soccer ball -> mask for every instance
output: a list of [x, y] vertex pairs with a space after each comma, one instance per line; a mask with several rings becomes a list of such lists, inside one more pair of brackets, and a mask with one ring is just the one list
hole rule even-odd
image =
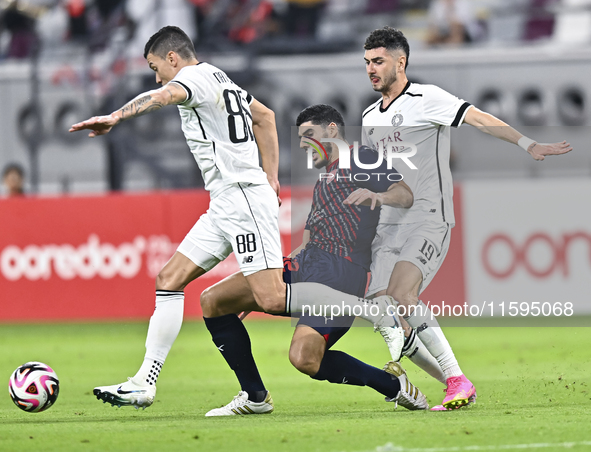
[[53, 369], [47, 365], [40, 362], [27, 362], [16, 369], [9, 379], [9, 393], [16, 406], [25, 411], [30, 412], [40, 412], [46, 410], [54, 404], [58, 396], [59, 390], [59, 381], [57, 376]]

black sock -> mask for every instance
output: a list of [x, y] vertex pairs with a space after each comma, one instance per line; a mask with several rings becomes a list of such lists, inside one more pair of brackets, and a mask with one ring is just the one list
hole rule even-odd
[[418, 348], [416, 345], [416, 341], [417, 337], [414, 329], [412, 329], [408, 337], [405, 337], [404, 345], [402, 349], [402, 355], [410, 358], [417, 352]]
[[318, 373], [311, 378], [318, 380], [326, 380], [332, 383], [362, 386], [368, 386], [379, 392], [389, 398], [395, 398], [400, 390], [400, 382], [396, 377], [384, 371], [369, 365], [343, 352], [328, 350], [325, 353]]
[[252, 355], [250, 339], [248, 333], [241, 320], [234, 314], [224, 315], [224, 316], [209, 318], [204, 318], [205, 324], [209, 331], [216, 346], [223, 356], [230, 367], [235, 373], [240, 383], [242, 390], [247, 392], [251, 401], [256, 402], [263, 402], [267, 392], [261, 378]]

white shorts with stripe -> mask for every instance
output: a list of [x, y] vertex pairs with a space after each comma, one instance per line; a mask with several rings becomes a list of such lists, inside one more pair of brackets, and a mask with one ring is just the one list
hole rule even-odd
[[278, 223], [278, 203], [277, 196], [269, 184], [256, 185], [238, 182], [211, 199], [208, 211], [202, 215], [180, 244], [177, 250], [207, 272], [227, 257], [233, 250], [243, 275], [247, 276], [261, 270], [272, 268], [283, 268], [283, 261]]
[[449, 248], [451, 232], [451, 227], [448, 223], [421, 222], [419, 223], [397, 224], [379, 224], [372, 245], [371, 281], [366, 296], [370, 297], [387, 288], [395, 265], [398, 261], [407, 261], [412, 263], [420, 269], [423, 277], [423, 281], [418, 293], [423, 291], [430, 283], [441, 266]]

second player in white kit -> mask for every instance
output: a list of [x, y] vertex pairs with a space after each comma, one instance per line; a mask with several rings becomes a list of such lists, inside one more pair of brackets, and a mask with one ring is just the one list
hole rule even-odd
[[[363, 143], [383, 152], [386, 159], [389, 153], [408, 154], [407, 165], [395, 158], [395, 165], [414, 194], [414, 205], [409, 209], [398, 209], [383, 205], [376, 237], [372, 245], [372, 278], [368, 295], [390, 294], [399, 305], [408, 338], [402, 353], [408, 356], [427, 352], [436, 359], [439, 368], [433, 369], [427, 358], [422, 360], [424, 369], [448, 385], [442, 405], [433, 408], [438, 411], [461, 407], [475, 401], [476, 393], [474, 386], [464, 375], [444, 334], [429, 309], [418, 298], [442, 264], [450, 244], [450, 231], [455, 222], [452, 203], [453, 187], [449, 164], [451, 127], [458, 127], [464, 122], [479, 128], [483, 132], [522, 147], [536, 160], [542, 160], [548, 155], [557, 155], [569, 152], [572, 148], [566, 142], [551, 144], [540, 144], [526, 137], [502, 121], [435, 86], [410, 83], [406, 75], [410, 50], [407, 40], [401, 32], [389, 27], [372, 31], [364, 44], [366, 69], [374, 90], [381, 93], [382, 98], [363, 112]], [[379, 330], [388, 341], [388, 327]]]
[[408, 82], [399, 96], [384, 109], [381, 100], [366, 109], [363, 114], [363, 144], [385, 152], [389, 146], [407, 152], [404, 142], [416, 146], [416, 153], [411, 159], [416, 169], [396, 160], [404, 179], [415, 195], [415, 201], [412, 207], [406, 210], [387, 207], [382, 207], [376, 238], [372, 246], [373, 250], [372, 281], [367, 295], [372, 295], [386, 289], [395, 263], [401, 259], [413, 262], [421, 271], [423, 278], [420, 291], [425, 289], [442, 263], [449, 247], [451, 229], [455, 223], [453, 204], [453, 183], [449, 165], [450, 151], [450, 128], [461, 126], [470, 104], [433, 85], [421, 85]]

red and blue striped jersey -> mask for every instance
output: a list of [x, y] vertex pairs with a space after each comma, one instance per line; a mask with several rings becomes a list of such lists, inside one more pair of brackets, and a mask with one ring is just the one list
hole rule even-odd
[[[353, 192], [359, 188], [365, 188], [377, 193], [384, 192], [395, 182], [401, 180], [398, 172], [394, 169], [388, 169], [385, 160], [380, 167], [372, 170], [366, 170], [361, 168], [355, 163], [355, 159], [351, 158], [351, 169], [342, 169], [338, 167], [338, 160], [330, 164], [326, 169], [334, 177], [323, 177], [315, 183], [312, 207], [305, 226], [310, 232], [310, 240], [307, 245], [317, 247], [325, 251], [345, 258], [369, 271], [371, 260], [371, 246], [379, 219], [380, 207], [372, 210], [367, 206], [355, 206], [342, 204], [344, 200]], [[359, 161], [363, 164], [369, 164], [377, 162], [378, 158], [377, 152], [363, 145], [359, 150]]]

